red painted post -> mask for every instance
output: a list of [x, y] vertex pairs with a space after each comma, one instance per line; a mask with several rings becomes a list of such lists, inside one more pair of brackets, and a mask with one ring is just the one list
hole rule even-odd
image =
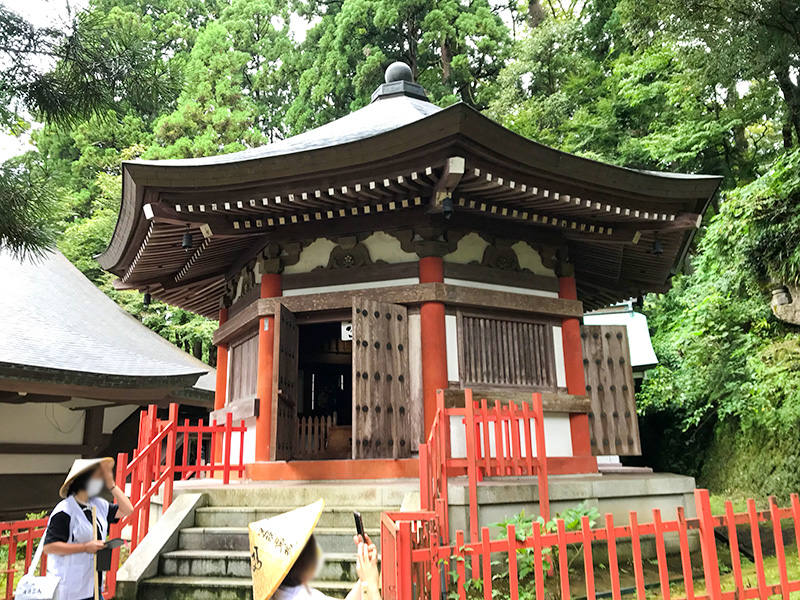
[[480, 408], [480, 422], [482, 426], [483, 457], [484, 467], [483, 471], [485, 476], [490, 477], [493, 475], [491, 452], [491, 433], [491, 424], [488, 411], [488, 402], [485, 398], [481, 399]]
[[[465, 544], [464, 535], [463, 531], [459, 530], [456, 533], [456, 546], [455, 551], [456, 559], [457, 589], [459, 600], [466, 600], [465, 582], [466, 580], [466, 553], [464, 552]], [[473, 571], [473, 578], [475, 574]]]
[[592, 542], [591, 527], [588, 515], [581, 518], [581, 531], [583, 539], [584, 567], [586, 595], [587, 599], [595, 597], [594, 568], [593, 561]]
[[231, 450], [232, 436], [232, 412], [227, 412], [226, 417], [225, 428], [223, 441], [224, 443], [223, 483], [226, 485], [230, 483]]
[[481, 529], [481, 553], [483, 572], [482, 570], [483, 580], [483, 590], [484, 600], [493, 600], [492, 589], [492, 571], [491, 558], [490, 535], [488, 526]]
[[541, 530], [537, 521], [533, 521], [533, 538], [534, 560], [535, 591], [537, 600], [545, 600], [543, 560], [543, 552], [541, 534]]
[[766, 583], [760, 534], [758, 522], [757, 512], [754, 499], [747, 499], [747, 511], [751, 532], [751, 537], [756, 575], [759, 593], [759, 598], [767, 598], [769, 596]]
[[450, 540], [449, 533], [449, 519], [448, 508], [449, 504], [448, 487], [448, 462], [451, 456], [450, 437], [450, 426], [449, 417], [446, 413], [444, 399], [444, 392], [441, 390], [437, 392], [437, 408], [439, 427], [438, 438], [440, 443], [439, 456], [439, 463], [438, 467], [441, 472], [441, 484], [440, 496], [444, 504], [443, 522], [441, 523], [443, 538], [448, 544]]
[[507, 532], [508, 555], [509, 577], [510, 600], [519, 600], [519, 581], [517, 559], [517, 542], [515, 529], [515, 525], [507, 525]]
[[418, 446], [419, 456], [420, 499], [420, 506], [422, 510], [432, 510], [431, 501], [430, 478], [428, 444], [423, 443]]
[[[528, 404], [524, 403], [522, 406], [522, 410], [523, 420], [525, 424], [524, 430], [525, 434], [525, 450], [526, 474], [530, 476], [534, 475], [534, 469], [533, 446], [531, 424], [532, 413], [529, 408]], [[536, 422], [534, 418], [533, 428], [535, 432]]]
[[769, 507], [773, 528], [774, 542], [780, 578], [781, 596], [783, 600], [789, 600], [789, 587], [785, 551], [781, 526], [781, 520], [778, 507], [774, 497], [770, 495], [769, 500]]
[[506, 468], [505, 445], [503, 430], [502, 415], [499, 401], [495, 401], [494, 410], [493, 408], [494, 416], [495, 446], [495, 452], [497, 468], [496, 475], [501, 476], [507, 476]]
[[8, 557], [7, 564], [7, 573], [6, 598], [13, 598], [14, 586], [14, 582], [15, 564], [17, 552], [17, 545], [16, 532], [17, 534], [16, 524], [10, 524], [9, 535]]
[[239, 455], [238, 474], [241, 479], [244, 475], [245, 466], [244, 463], [244, 450], [246, 427], [244, 420], [243, 419], [240, 423]]
[[[197, 477], [200, 478], [203, 472], [202, 457], [202, 444], [203, 432], [200, 424], [198, 424], [196, 454], [196, 465]], [[212, 433], [211, 438], [211, 443], [209, 460], [209, 464], [213, 466], [214, 462], [215, 450], [214, 441], [215, 437]], [[213, 476], [213, 470], [209, 470], [210, 476]], [[216, 425], [216, 421], [214, 421], [214, 426]]]
[[413, 600], [412, 575], [412, 559], [411, 552], [412, 548], [411, 539], [411, 523], [407, 521], [401, 521], [398, 523], [397, 540], [397, 577], [396, 581], [397, 589], [397, 596], [398, 600]]
[[538, 469], [538, 476], [539, 498], [540, 513], [547, 522], [550, 518], [548, 474], [545, 435], [544, 429], [542, 396], [539, 392], [532, 395], [534, 410], [534, 417], [536, 440], [536, 446]]
[[[607, 543], [609, 559], [609, 574], [611, 579], [612, 595], [613, 600], [621, 600], [621, 592], [619, 576], [619, 569], [616, 540], [616, 535], [612, 513], [605, 514], [605, 520], [607, 536]], [[667, 596], [666, 600], [670, 600]]]
[[[445, 306], [441, 301], [423, 302], [420, 307], [421, 358], [422, 363], [423, 405], [424, 432], [426, 439], [430, 432], [436, 412], [436, 394], [438, 389], [446, 389], [448, 385]], [[430, 256], [419, 259], [419, 284], [444, 283], [444, 263], [441, 257]]]
[[798, 552], [798, 557], [800, 560], [800, 495], [793, 493], [790, 497], [791, 508], [795, 534], [796, 544]]
[[181, 465], [183, 469], [182, 468], [180, 480], [186, 479], [188, 475], [188, 470], [182, 470], [188, 468], [189, 434], [190, 420], [187, 417], [184, 422], [184, 429], [182, 441], [182, 461]]
[[[465, 427], [469, 502], [470, 542], [477, 542], [479, 529], [478, 520], [477, 487], [477, 471], [476, 438], [475, 408], [471, 389], [465, 389]], [[478, 556], [472, 555], [472, 576], [476, 577], [478, 570]]]
[[[586, 394], [581, 340], [580, 333], [580, 320], [576, 318], [564, 318], [561, 325], [564, 356], [565, 375], [568, 393], [576, 395], [582, 395]], [[592, 456], [588, 415], [584, 413], [571, 413], [570, 418], [570, 426], [573, 451], [573, 456]], [[577, 289], [574, 277], [559, 277], [559, 297], [564, 299], [577, 300]]]
[[173, 403], [169, 408], [169, 421], [167, 426], [170, 429], [167, 435], [166, 460], [166, 469], [168, 473], [165, 484], [163, 507], [164, 512], [168, 509], [172, 502], [175, 471], [175, 457], [177, 441], [178, 413], [178, 405]]
[[669, 574], [666, 559], [666, 553], [664, 539], [664, 530], [661, 517], [661, 513], [659, 509], [653, 509], [653, 520], [655, 532], [655, 537], [657, 560], [659, 575], [659, 579], [663, 600], [670, 600], [670, 593]]
[[687, 600], [694, 600], [695, 595], [694, 590], [691, 559], [688, 542], [688, 528], [683, 507], [677, 507], [677, 520], [681, 561], [685, 588], [687, 596]]
[[[273, 314], [259, 319], [258, 347], [257, 392], [259, 404], [259, 410], [256, 421], [255, 460], [259, 462], [271, 461], [274, 451], [272, 444], [272, 424], [274, 415], [272, 413], [273, 389], [275, 337], [275, 318]], [[282, 289], [281, 274], [264, 274], [261, 279], [260, 298], [272, 298], [282, 296]]]
[[[216, 377], [215, 394], [215, 402], [214, 406], [215, 410], [220, 410], [224, 408], [226, 404], [228, 380], [228, 343], [218, 344], [217, 355]], [[222, 308], [219, 312], [219, 325], [221, 326], [228, 321], [228, 308]], [[221, 457], [216, 457], [218, 462]]]
[[700, 537], [706, 590], [711, 600], [721, 600], [722, 597], [718, 558], [714, 533], [714, 520], [711, 510], [708, 490], [697, 489], [695, 493], [695, 501], [697, 514], [700, 521]]
[[[732, 568], [734, 576], [734, 580], [739, 598], [744, 598], [744, 588], [738, 539], [738, 535], [736, 527], [734, 511], [731, 501], [725, 501], [725, 507], [726, 519], [731, 557]], [[797, 543], [800, 544], [800, 539]]]
[[568, 549], [566, 541], [566, 533], [564, 519], [557, 519], [556, 523], [557, 529], [558, 551], [559, 570], [561, 593], [561, 598], [569, 600], [570, 596], [569, 573], [569, 565], [567, 553]]
[[[517, 412], [516, 405], [512, 403], [509, 407], [509, 425], [512, 448], [511, 454], [513, 457], [513, 463], [514, 467], [512, 475], [521, 475], [526, 474], [522, 465], [522, 457], [520, 435], [520, 428], [521, 420]], [[529, 431], [530, 423], [525, 423]]]

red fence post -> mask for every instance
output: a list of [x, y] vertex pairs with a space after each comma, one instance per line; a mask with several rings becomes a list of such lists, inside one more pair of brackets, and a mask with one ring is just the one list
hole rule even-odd
[[232, 430], [232, 412], [227, 412], [226, 417], [225, 428], [223, 442], [224, 442], [223, 475], [223, 482], [226, 486], [230, 482], [231, 456]]
[[714, 533], [714, 520], [711, 512], [709, 495], [708, 490], [700, 489], [694, 491], [697, 514], [700, 522], [700, 535], [705, 583], [710, 600], [721, 600], [722, 597], [718, 558]]
[[427, 443], [421, 443], [418, 448], [419, 455], [420, 499], [420, 506], [422, 510], [432, 510], [430, 503], [430, 498], [431, 494], [430, 487], [430, 474], [428, 465], [430, 460]]
[[[478, 474], [476, 446], [477, 442], [476, 437], [475, 408], [472, 396], [472, 390], [468, 388], [465, 392], [465, 427], [468, 483], [470, 542], [477, 542], [479, 529], [478, 520], [477, 489]], [[479, 560], [477, 555], [473, 554], [472, 561], [472, 568], [473, 578], [478, 572]], [[486, 427], [483, 428], [484, 434], [488, 435]]]
[[411, 523], [407, 521], [402, 521], [398, 523], [396, 554], [397, 566], [396, 582], [397, 590], [397, 600], [413, 600], [412, 575], [412, 564]]
[[532, 398], [535, 418], [534, 416], [536, 440], [536, 448], [538, 468], [539, 503], [540, 513], [545, 521], [549, 521], [550, 517], [548, 481], [548, 474], [543, 417], [543, 408], [542, 395], [539, 393], [533, 393]]
[[787, 569], [780, 514], [774, 496], [769, 496], [769, 507], [773, 528], [774, 542], [780, 578], [781, 596], [783, 600], [789, 600], [789, 589]]
[[169, 407], [169, 420], [167, 426], [169, 430], [167, 437], [167, 441], [165, 463], [165, 467], [168, 474], [165, 484], [162, 509], [162, 514], [168, 509], [172, 502], [175, 470], [175, 457], [177, 441], [178, 413], [178, 405], [173, 403]]

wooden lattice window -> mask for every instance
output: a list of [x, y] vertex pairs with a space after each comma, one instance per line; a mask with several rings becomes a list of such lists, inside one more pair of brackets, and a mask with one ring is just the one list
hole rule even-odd
[[459, 347], [461, 380], [464, 385], [507, 386], [555, 389], [557, 385], [552, 324], [518, 317], [495, 317], [461, 314], [459, 320]]
[[256, 397], [258, 357], [258, 337], [257, 333], [239, 342], [230, 345], [229, 370], [228, 404], [241, 400], [252, 399]]

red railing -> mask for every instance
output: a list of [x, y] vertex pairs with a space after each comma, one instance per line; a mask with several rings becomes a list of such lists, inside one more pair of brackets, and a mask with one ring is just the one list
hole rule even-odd
[[[214, 476], [220, 474], [224, 483], [229, 483], [232, 475], [243, 476], [245, 471], [244, 456], [244, 436], [247, 429], [243, 422], [235, 426], [228, 412], [225, 424], [192, 424], [186, 419], [181, 425], [178, 420], [178, 406], [174, 404], [169, 407], [168, 420], [157, 419], [157, 407], [151, 406], [141, 413], [138, 446], [131, 461], [125, 452], [117, 455], [116, 484], [128, 494], [134, 506], [133, 513], [110, 527], [109, 538], [122, 537], [123, 529], [130, 525], [130, 551], [132, 552], [147, 534], [151, 523], [150, 505], [158, 494], [162, 494], [162, 513], [172, 504], [174, 482], [200, 476]], [[0, 524], [0, 547], [8, 546], [8, 564], [5, 573], [7, 578], [4, 600], [12, 600], [15, 585], [14, 576], [22, 570], [16, 568], [17, 545], [21, 541], [27, 541], [24, 569], [29, 567], [33, 550], [31, 541], [42, 537], [47, 522], [45, 518], [34, 521], [22, 521]], [[106, 577], [106, 597], [111, 598], [115, 595], [117, 570], [119, 563], [119, 549], [115, 549], [112, 568]], [[234, 441], [238, 438], [237, 463], [233, 460]], [[45, 556], [41, 568], [46, 569]]]
[[[487, 399], [473, 400], [471, 389], [466, 389], [464, 408], [445, 408], [444, 393], [440, 390], [437, 395], [437, 410], [427, 443], [420, 445], [419, 450], [421, 509], [436, 512], [442, 541], [449, 541], [448, 504], [447, 490], [449, 473], [466, 473], [468, 480], [470, 533], [473, 541], [478, 539], [479, 532], [477, 490], [478, 483], [486, 477], [521, 476], [538, 476], [539, 510], [545, 520], [549, 520], [549, 502], [542, 397], [539, 393], [532, 394], [532, 404], [525, 403], [520, 407], [513, 403], [504, 406], [496, 400], [491, 407]], [[463, 427], [465, 458], [453, 458], [451, 434], [453, 422]]]
[[[800, 580], [789, 578], [781, 520], [788, 520], [800, 559], [800, 499], [793, 493], [789, 507], [779, 508], [772, 497], [767, 510], [757, 511], [754, 499], [747, 500], [747, 512], [735, 513], [731, 501], [725, 502], [725, 515], [712, 516], [708, 490], [695, 490], [696, 518], [686, 518], [682, 507], [677, 508], [675, 520], [664, 521], [659, 509], [652, 510], [652, 522], [639, 524], [636, 511], [630, 511], [628, 525], [616, 525], [611, 514], [606, 514], [603, 524], [592, 528], [588, 516], [583, 516], [579, 527], [568, 531], [564, 519], [556, 519], [554, 530], [534, 523], [531, 535], [520, 539], [514, 525], [508, 525], [500, 538], [492, 540], [489, 527], [482, 527], [480, 539], [466, 544], [463, 532], [457, 531], [454, 544], [442, 544], [431, 533], [438, 519], [435, 512], [385, 514], [382, 522], [383, 592], [385, 600], [440, 599], [448, 594], [466, 600], [472, 580], [478, 580], [479, 595], [486, 600], [492, 600], [494, 586], [501, 587], [510, 600], [520, 600], [520, 584], [538, 600], [554, 596], [567, 599], [574, 595], [592, 598], [605, 591], [615, 600], [620, 600], [623, 593], [618, 545], [630, 546], [633, 576], [628, 593], [644, 600], [647, 587], [656, 587], [665, 600], [728, 600], [779, 596], [788, 600], [790, 592], [800, 591]], [[768, 581], [763, 556], [760, 523], [770, 523], [778, 574]], [[657, 573], [646, 580], [641, 539], [645, 536], [654, 543]], [[741, 556], [738, 526], [747, 526], [754, 573], [745, 573]], [[730, 566], [720, 567], [714, 528], [723, 528], [730, 548]], [[599, 590], [595, 584], [597, 565], [593, 559], [593, 550], [607, 552], [604, 579], [611, 590]], [[668, 535], [677, 537], [680, 567], [668, 567], [666, 539]], [[583, 576], [578, 589], [570, 589], [570, 560], [581, 558]], [[520, 560], [533, 554], [533, 573], [520, 582]], [[498, 580], [497, 561], [507, 574], [507, 582]], [[702, 561], [702, 575], [693, 571], [693, 555], [696, 563]], [[675, 583], [683, 584], [683, 594], [674, 594]], [[722, 584], [722, 572], [731, 572], [730, 581]], [[689, 543], [696, 536], [699, 540], [699, 550]]]
[[[15, 575], [26, 572], [30, 566], [32, 557], [35, 552], [36, 545], [44, 534], [48, 518], [39, 519], [0, 523], [0, 547], [7, 547], [7, 561], [6, 568], [0, 572], [5, 576], [5, 598], [9, 599], [13, 597], [15, 585]], [[46, 556], [43, 556], [39, 567], [42, 574], [46, 573]], [[18, 557], [18, 553], [21, 543], [25, 544], [24, 557]], [[21, 565], [17, 564], [21, 559]]]

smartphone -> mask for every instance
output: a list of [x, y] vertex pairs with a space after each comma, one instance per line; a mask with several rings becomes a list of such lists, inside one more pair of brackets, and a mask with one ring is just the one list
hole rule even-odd
[[364, 530], [362, 518], [360, 512], [356, 511], [353, 512], [357, 534], [361, 536], [362, 541], [366, 541], [366, 536]]

